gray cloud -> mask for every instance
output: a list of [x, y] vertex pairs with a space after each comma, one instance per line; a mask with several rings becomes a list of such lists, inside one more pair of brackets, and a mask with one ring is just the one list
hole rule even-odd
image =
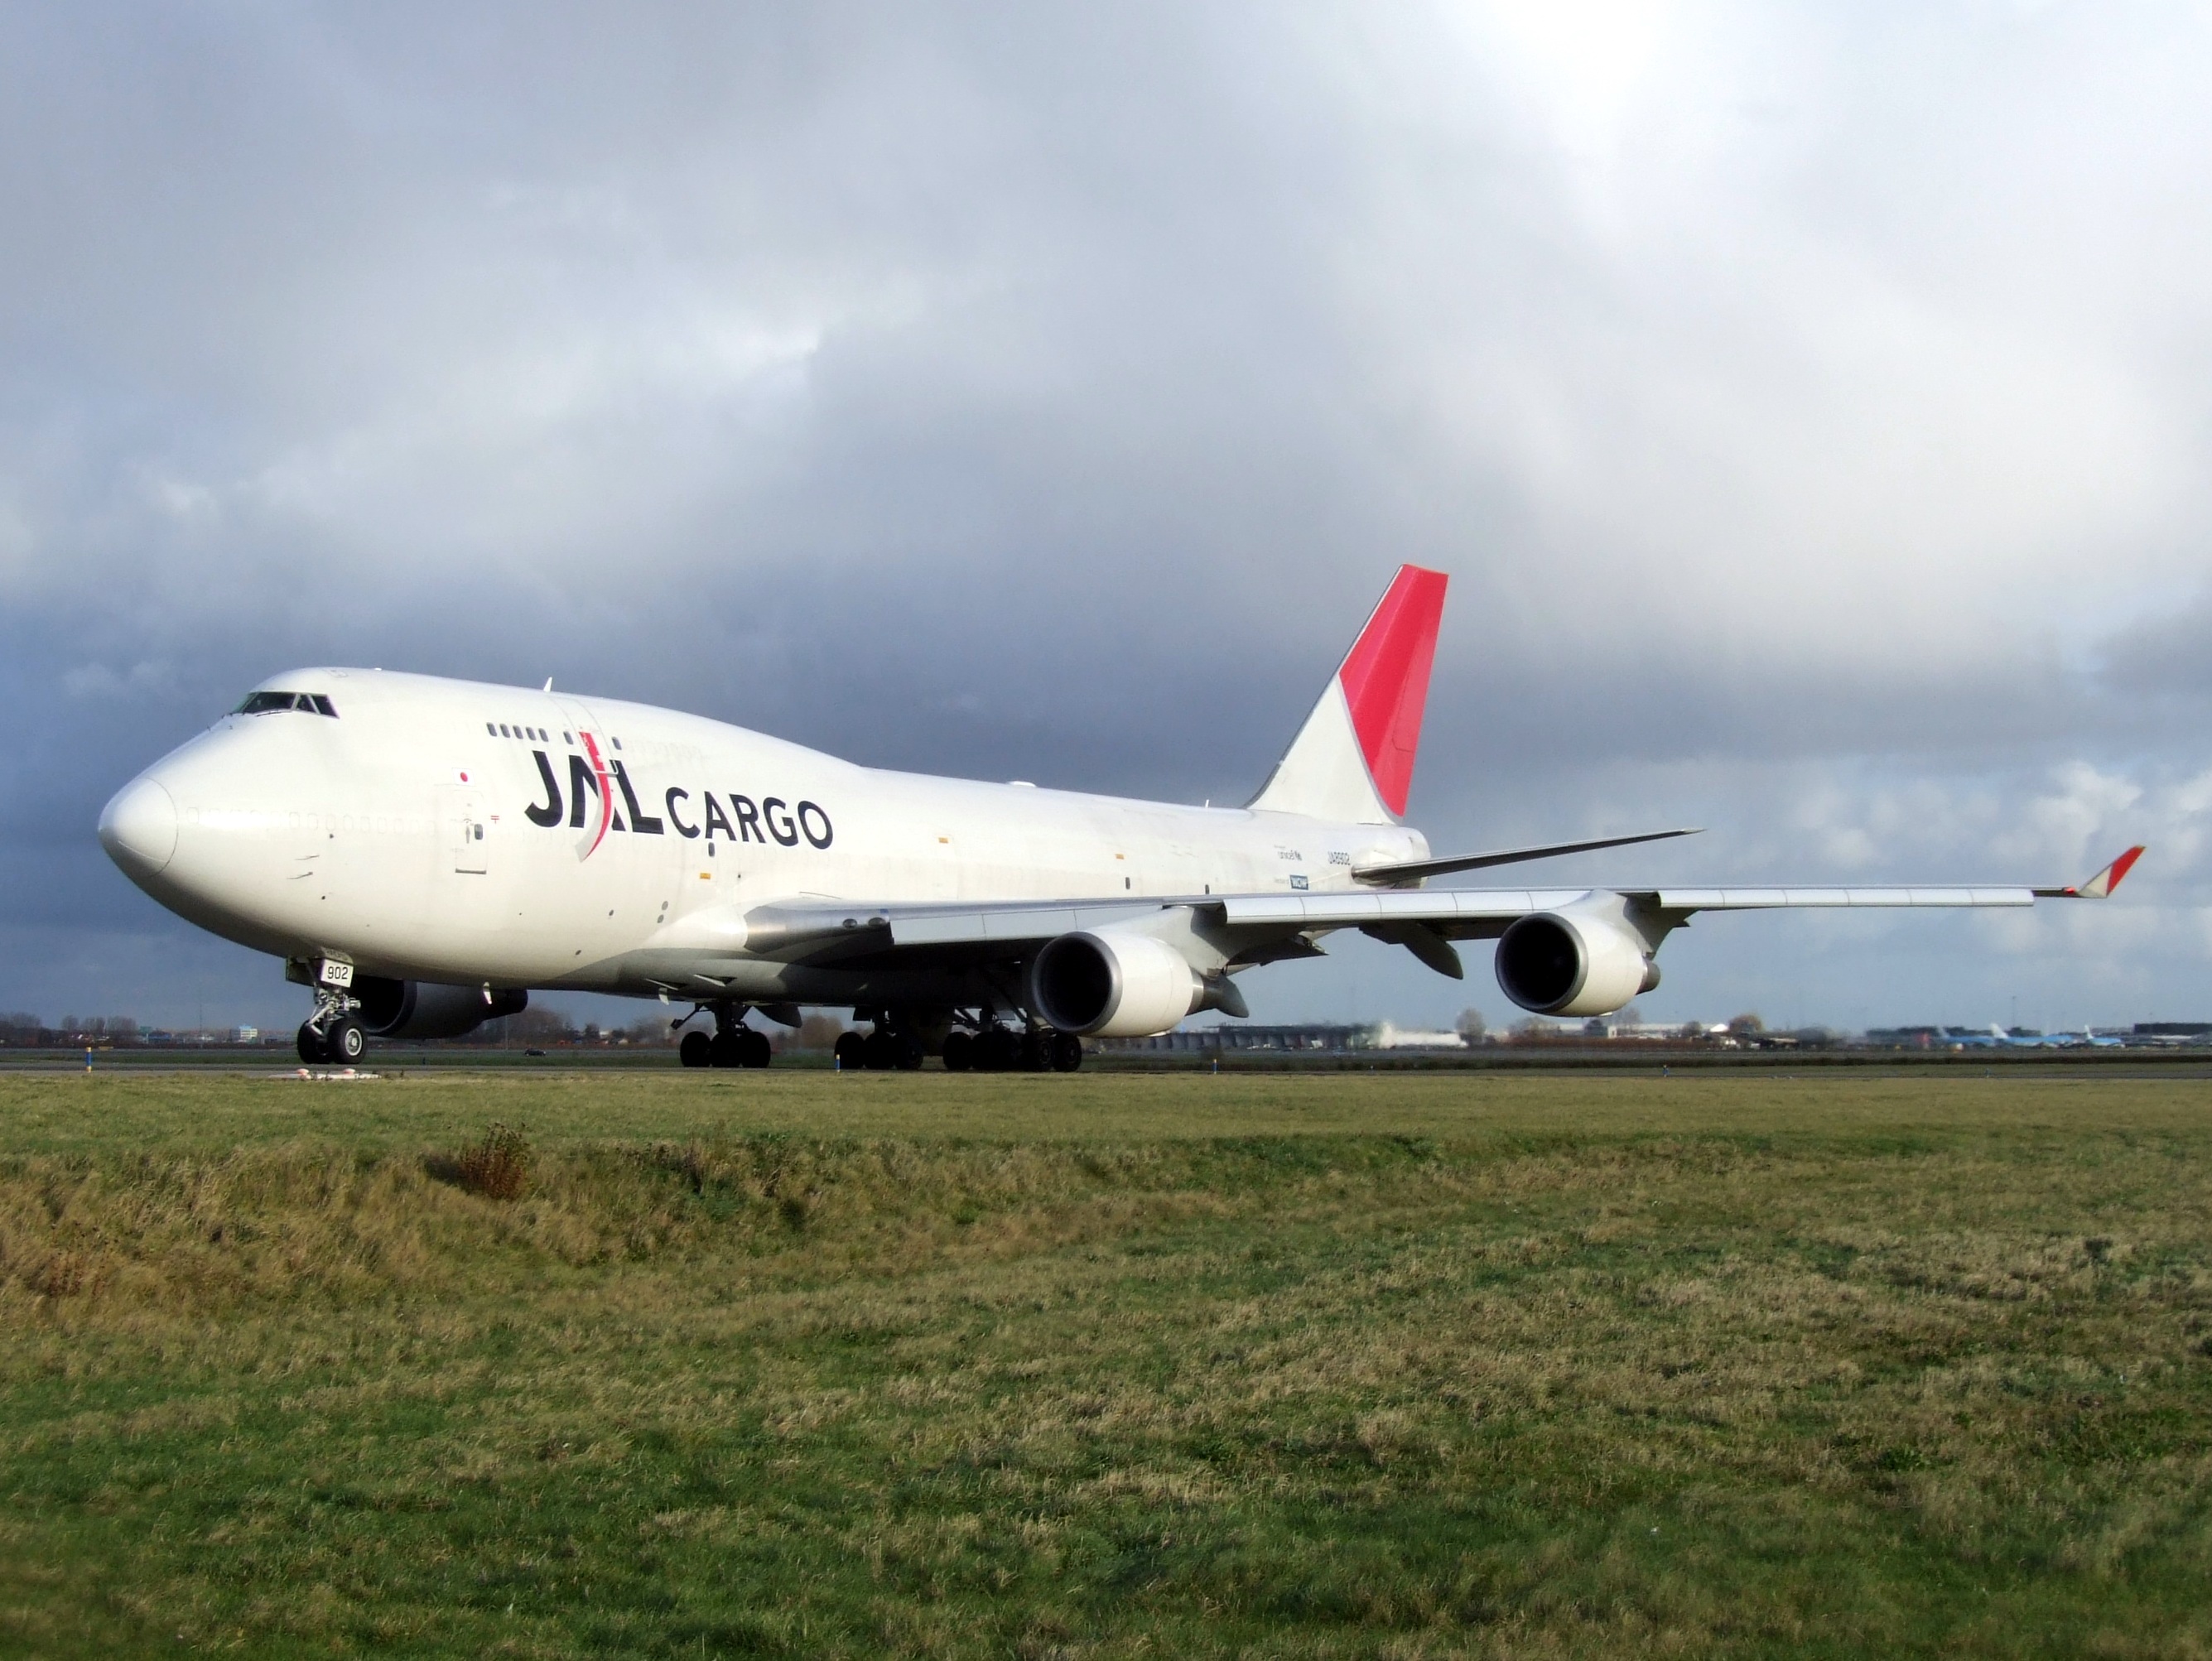
[[[1595, 5], [1335, 12], [1242, 6], [1040, 12], [671, 8], [22, 13], [0, 26], [0, 691], [29, 712], [28, 784], [0, 808], [12, 884], [0, 905], [0, 1003], [160, 1003], [191, 960], [244, 1002], [264, 970], [158, 918], [100, 861], [88, 826], [111, 787], [281, 665], [332, 659], [578, 687], [694, 707], [878, 763], [1217, 800], [1253, 788], [1399, 558], [1447, 567], [1455, 580], [1415, 810], [1440, 846], [1691, 818], [1716, 834], [1633, 863], [1635, 874], [2045, 876], [2155, 830], [2141, 913], [1987, 931], [1836, 935], [1808, 921], [1736, 920], [1677, 942], [1662, 1002], [1703, 1013], [1794, 976], [1808, 1015], [1925, 1012], [1984, 1015], [2021, 980], [2112, 999], [2205, 996], [2199, 627], [2180, 615], [2203, 580], [2208, 235], [2204, 27], [2182, 8], [1839, 8], [1808, 14]], [[1437, 1008], [1461, 993], [1358, 945], [1339, 972], [1269, 972], [1276, 1009]]]

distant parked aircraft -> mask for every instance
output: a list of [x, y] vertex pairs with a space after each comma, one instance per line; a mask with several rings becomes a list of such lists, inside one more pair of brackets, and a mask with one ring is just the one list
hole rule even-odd
[[1993, 1022], [1987, 1029], [1944, 1029], [1943, 1042], [1954, 1048], [2018, 1048], [2036, 1049], [2088, 1046], [2120, 1047], [2123, 1041], [2118, 1038], [2097, 1034], [2086, 1029], [2081, 1033], [2059, 1032], [2048, 1034], [2011, 1031]]
[[1500, 987], [1522, 1009], [1576, 1018], [1610, 1013], [1657, 985], [1660, 944], [1697, 912], [1790, 907], [2028, 906], [2039, 897], [2103, 898], [2127, 873], [2136, 847], [2079, 886], [1425, 889], [1429, 878], [1687, 834], [1674, 829], [1437, 858], [1405, 813], [1447, 580], [1441, 573], [1402, 567], [1264, 787], [1243, 809], [1182, 806], [865, 768], [754, 732], [680, 712], [590, 697], [356, 669], [304, 669], [266, 681], [210, 730], [147, 769], [106, 804], [99, 834], [113, 860], [155, 899], [203, 927], [280, 959], [315, 1001], [298, 1038], [304, 1059], [357, 1060], [368, 1036], [447, 1036], [524, 1006], [531, 988], [688, 1000], [714, 1021], [681, 1046], [686, 1064], [765, 1065], [769, 1046], [748, 1011], [794, 1024], [799, 1003], [851, 1007], [875, 1029], [842, 1053], [872, 1066], [1078, 1067], [1083, 1035], [1155, 1034], [1202, 1009], [1248, 1013], [1234, 977], [1257, 964], [1320, 955], [1322, 937], [1347, 927], [1404, 947], [1439, 973], [1462, 974], [1455, 942], [1493, 939]]

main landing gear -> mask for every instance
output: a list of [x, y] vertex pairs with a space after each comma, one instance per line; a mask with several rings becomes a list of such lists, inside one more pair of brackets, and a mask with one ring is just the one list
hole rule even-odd
[[972, 1032], [957, 1028], [947, 1035], [943, 1050], [944, 1064], [949, 1071], [1043, 1071], [1073, 1072], [1081, 1067], [1084, 1053], [1080, 1039], [1072, 1034], [1038, 1028], [1018, 1031], [1012, 1027], [994, 1022]]
[[1080, 1068], [1085, 1051], [1076, 1035], [1036, 1026], [1014, 1027], [994, 1020], [989, 1009], [975, 1011], [860, 1009], [855, 1011], [857, 1018], [872, 1021], [872, 1031], [848, 1031], [839, 1037], [833, 1053], [840, 1070], [915, 1070], [922, 1067], [928, 1052], [939, 1052], [947, 1071], [1073, 1071]]
[[359, 1001], [340, 989], [319, 985], [315, 987], [316, 1009], [297, 1034], [297, 1050], [302, 1062], [309, 1065], [356, 1065], [365, 1055], [367, 1033], [353, 1012], [360, 1008]]
[[718, 1003], [713, 1009], [716, 1030], [711, 1034], [696, 1030], [686, 1034], [678, 1047], [681, 1062], [686, 1068], [764, 1068], [771, 1064], [772, 1052], [768, 1035], [745, 1024], [743, 1008]]
[[879, 1021], [872, 1031], [864, 1034], [852, 1030], [840, 1035], [832, 1052], [839, 1070], [918, 1070], [924, 1064], [927, 1050], [919, 1037]]

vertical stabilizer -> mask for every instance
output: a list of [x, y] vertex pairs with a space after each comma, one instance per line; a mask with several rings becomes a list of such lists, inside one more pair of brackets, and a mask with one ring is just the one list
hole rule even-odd
[[1287, 812], [1349, 822], [1389, 823], [1403, 813], [1407, 801], [1448, 578], [1443, 573], [1403, 565], [1261, 793], [1249, 804], [1254, 809]]

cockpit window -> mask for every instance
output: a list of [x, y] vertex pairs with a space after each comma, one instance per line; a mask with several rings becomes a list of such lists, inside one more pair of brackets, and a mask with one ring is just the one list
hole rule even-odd
[[286, 711], [298, 711], [336, 718], [337, 712], [329, 698], [324, 695], [281, 691], [258, 691], [249, 695], [234, 712], [242, 715], [258, 715]]

